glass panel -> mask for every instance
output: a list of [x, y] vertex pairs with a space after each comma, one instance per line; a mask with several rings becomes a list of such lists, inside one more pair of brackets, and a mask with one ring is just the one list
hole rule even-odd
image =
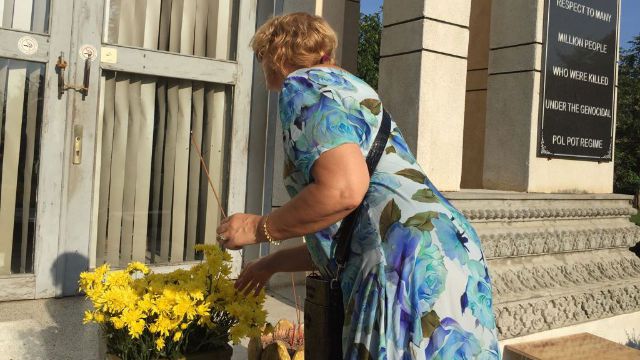
[[0, 275], [15, 273], [28, 273], [33, 272], [34, 241], [40, 141], [40, 132], [42, 121], [42, 108], [44, 93], [44, 80], [45, 68], [44, 64], [6, 59], [0, 59], [0, 102], [1, 106], [0, 123]]
[[230, 87], [200, 82], [105, 71], [102, 78], [101, 125], [101, 143], [98, 155], [100, 164], [97, 252], [97, 263], [107, 262], [115, 266], [122, 266], [133, 260], [151, 263], [174, 263], [196, 259], [194, 244], [215, 242], [215, 232], [220, 216], [215, 194], [210, 187], [194, 142], [198, 145], [218, 196], [224, 183], [225, 165], [223, 158], [227, 144], [226, 125], [230, 109]]
[[218, 59], [235, 60], [236, 54], [237, 31], [239, 0], [106, 0], [106, 17], [103, 41], [107, 43], [127, 46], [131, 46]]
[[49, 27], [50, 0], [0, 0], [0, 27], [5, 28], [9, 28], [39, 33], [48, 33]]

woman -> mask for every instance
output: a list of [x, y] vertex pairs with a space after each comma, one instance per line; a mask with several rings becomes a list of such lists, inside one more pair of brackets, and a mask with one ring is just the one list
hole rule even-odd
[[218, 230], [218, 241], [227, 248], [236, 249], [263, 241], [284, 240], [306, 235], [306, 245], [274, 253], [247, 265], [235, 285], [246, 291], [259, 291], [275, 272], [334, 269], [334, 236], [341, 220], [364, 200], [364, 217], [360, 219], [353, 236], [348, 263], [341, 280], [345, 304], [344, 359], [500, 359], [495, 321], [492, 309], [491, 284], [478, 236], [465, 217], [438, 192], [417, 163], [394, 121], [385, 152], [370, 180], [364, 159], [382, 121], [382, 107], [377, 93], [362, 80], [333, 64], [333, 57], [337, 42], [335, 33], [322, 18], [301, 12], [272, 18], [258, 29], [252, 41], [252, 47], [263, 68], [269, 89], [280, 91], [279, 108], [286, 156], [284, 178], [292, 200], [265, 217], [247, 214], [236, 214], [224, 220]]

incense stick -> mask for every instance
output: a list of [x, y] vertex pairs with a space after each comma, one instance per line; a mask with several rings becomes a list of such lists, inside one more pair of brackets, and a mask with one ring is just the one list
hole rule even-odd
[[221, 202], [217, 192], [213, 184], [207, 167], [205, 162], [203, 158], [199, 147], [192, 132], [191, 133], [191, 139], [197, 153], [200, 159], [201, 164], [204, 171], [208, 180], [210, 187], [214, 194], [219, 208], [221, 212], [223, 218], [226, 218], [226, 214], [221, 204]]
[[300, 323], [300, 313], [298, 301], [296, 293], [296, 287], [294, 277], [294, 273], [291, 273], [292, 287], [293, 294], [296, 311], [297, 320], [298, 326]]

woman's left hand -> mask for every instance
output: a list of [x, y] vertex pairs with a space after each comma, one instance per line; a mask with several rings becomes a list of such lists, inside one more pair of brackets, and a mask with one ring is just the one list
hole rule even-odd
[[234, 286], [238, 291], [242, 291], [245, 295], [249, 295], [252, 291], [256, 297], [276, 271], [273, 262], [269, 256], [268, 256], [250, 262], [245, 265], [240, 275], [236, 281]]
[[259, 227], [260, 227], [262, 216], [242, 213], [237, 213], [223, 219], [220, 225], [217, 229], [217, 240], [224, 248], [232, 250], [238, 250], [247, 245], [255, 244], [260, 242], [259, 234], [261, 234]]

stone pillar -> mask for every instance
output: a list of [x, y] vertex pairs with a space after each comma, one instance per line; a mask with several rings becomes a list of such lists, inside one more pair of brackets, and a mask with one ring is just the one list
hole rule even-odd
[[284, 0], [283, 7], [283, 13], [300, 12], [305, 12], [321, 16], [325, 19], [336, 32], [338, 40], [338, 47], [335, 54], [336, 62], [350, 72], [356, 72], [356, 67], [357, 45], [359, 22], [359, 0]]
[[486, 107], [489, 49], [489, 42], [491, 11], [491, 0], [472, 0], [469, 25], [469, 38], [466, 89], [463, 147], [462, 174], [461, 187], [468, 189], [482, 189], [483, 174], [485, 131]]
[[463, 134], [469, 29], [470, 0], [386, 0], [384, 6], [384, 24], [381, 47], [379, 89], [382, 101], [400, 127], [406, 140], [429, 177], [440, 190], [458, 191], [460, 187], [462, 162]]
[[295, 12], [306, 12], [312, 14], [316, 14], [316, 3], [322, 0], [283, 0], [283, 14]]
[[338, 47], [336, 51], [335, 57], [338, 64], [342, 63], [343, 46], [342, 45], [345, 33], [344, 31], [345, 11], [345, 0], [316, 0], [316, 10], [315, 14], [323, 17], [331, 26], [336, 32], [338, 39]]
[[346, 0], [345, 2], [343, 31], [342, 42], [342, 55], [340, 65], [345, 69], [352, 73], [357, 74], [357, 54], [359, 34], [360, 4], [360, 0]]
[[553, 193], [611, 193], [613, 189], [613, 162], [597, 163], [597, 162], [542, 158], [536, 156], [539, 113], [541, 64], [543, 53], [543, 34], [544, 0], [492, 0], [488, 88], [483, 175], [483, 188], [490, 189]]

